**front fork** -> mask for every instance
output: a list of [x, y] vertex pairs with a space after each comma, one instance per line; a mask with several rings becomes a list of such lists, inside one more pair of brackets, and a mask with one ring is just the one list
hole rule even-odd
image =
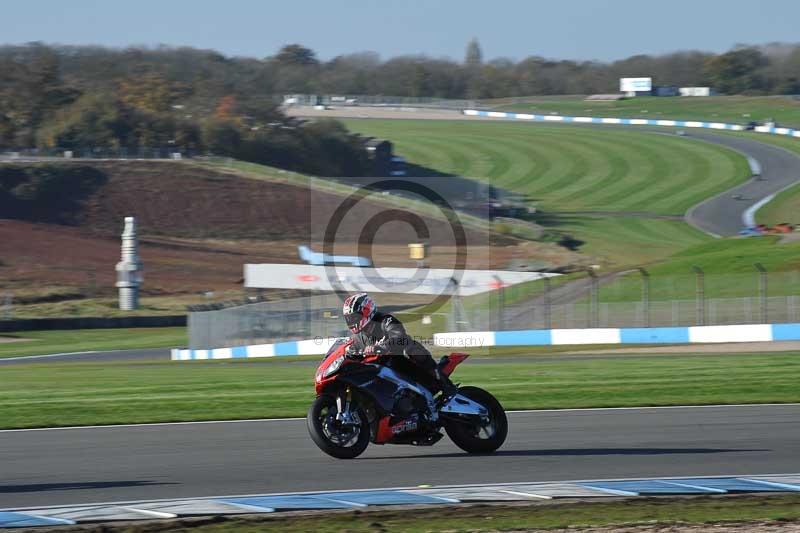
[[337, 412], [336, 419], [343, 424], [353, 424], [357, 425], [359, 422], [355, 420], [354, 416], [350, 409], [352, 402], [352, 392], [349, 385], [345, 389], [344, 399], [340, 393], [336, 397]]

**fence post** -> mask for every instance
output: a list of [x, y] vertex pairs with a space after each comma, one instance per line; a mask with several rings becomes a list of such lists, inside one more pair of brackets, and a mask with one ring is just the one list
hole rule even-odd
[[593, 268], [589, 268], [587, 271], [590, 277], [590, 294], [591, 298], [590, 305], [589, 327], [596, 328], [599, 324], [599, 283], [597, 275]]
[[760, 319], [762, 324], [768, 323], [768, 304], [767, 295], [768, 285], [767, 272], [761, 263], [755, 263], [754, 266], [759, 274], [759, 288], [760, 310]]
[[699, 266], [691, 266], [696, 275], [696, 321], [698, 326], [706, 326], [705, 305], [704, 272]]
[[552, 314], [550, 293], [551, 285], [550, 278], [545, 276], [544, 280], [544, 292], [543, 296], [544, 312], [544, 329], [552, 329]]
[[462, 331], [462, 325], [466, 322], [463, 308], [459, 292], [459, 286], [458, 281], [454, 278], [451, 277], [449, 287], [451, 291], [451, 310], [456, 326], [456, 331]]
[[13, 319], [13, 294], [9, 292], [4, 295], [3, 300], [3, 311], [4, 319], [9, 320]]
[[638, 268], [642, 278], [642, 301], [644, 317], [644, 327], [650, 327], [651, 323], [650, 300], [650, 274], [644, 267]]
[[496, 325], [495, 329], [499, 330], [503, 329], [504, 319], [505, 297], [505, 286], [503, 282], [499, 276], [494, 275], [498, 287], [497, 292], [497, 303], [498, 307], [496, 315]]

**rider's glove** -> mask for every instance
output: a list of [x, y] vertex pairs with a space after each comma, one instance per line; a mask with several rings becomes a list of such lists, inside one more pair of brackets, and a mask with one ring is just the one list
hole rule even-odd
[[368, 357], [380, 355], [384, 355], [387, 351], [385, 346], [380, 342], [366, 347], [364, 352], [364, 356]]
[[348, 358], [357, 360], [362, 358], [362, 354], [351, 344], [346, 348], [345, 352], [345, 356]]

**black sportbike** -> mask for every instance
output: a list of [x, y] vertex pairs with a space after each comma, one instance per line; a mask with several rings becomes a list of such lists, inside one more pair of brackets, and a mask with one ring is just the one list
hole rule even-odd
[[[408, 378], [408, 374], [381, 364], [381, 355], [358, 358], [348, 356], [348, 347], [352, 341], [341, 339], [332, 346], [317, 369], [315, 382], [317, 396], [308, 412], [307, 421], [310, 436], [322, 451], [336, 458], [349, 459], [359, 456], [371, 442], [377, 444], [403, 444], [421, 446], [431, 446], [442, 438], [442, 428], [457, 446], [469, 453], [490, 453], [496, 451], [505, 441], [508, 429], [507, 419], [503, 408], [493, 395], [477, 387], [458, 387], [456, 393], [434, 395], [424, 386]], [[442, 372], [449, 376], [469, 355], [461, 353], [453, 353], [439, 361]]]

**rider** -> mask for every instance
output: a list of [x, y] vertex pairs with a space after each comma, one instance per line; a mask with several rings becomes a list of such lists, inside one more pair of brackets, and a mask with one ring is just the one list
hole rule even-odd
[[343, 315], [348, 326], [352, 333], [353, 344], [349, 347], [349, 354], [354, 355], [388, 355], [388, 366], [396, 365], [402, 368], [404, 361], [411, 361], [412, 365], [405, 365], [416, 377], [434, 393], [439, 390], [448, 395], [454, 393], [456, 388], [435, 362], [429, 351], [421, 344], [409, 336], [401, 322], [392, 315], [378, 312], [376, 303], [367, 293], [358, 293], [347, 298], [343, 305]]

